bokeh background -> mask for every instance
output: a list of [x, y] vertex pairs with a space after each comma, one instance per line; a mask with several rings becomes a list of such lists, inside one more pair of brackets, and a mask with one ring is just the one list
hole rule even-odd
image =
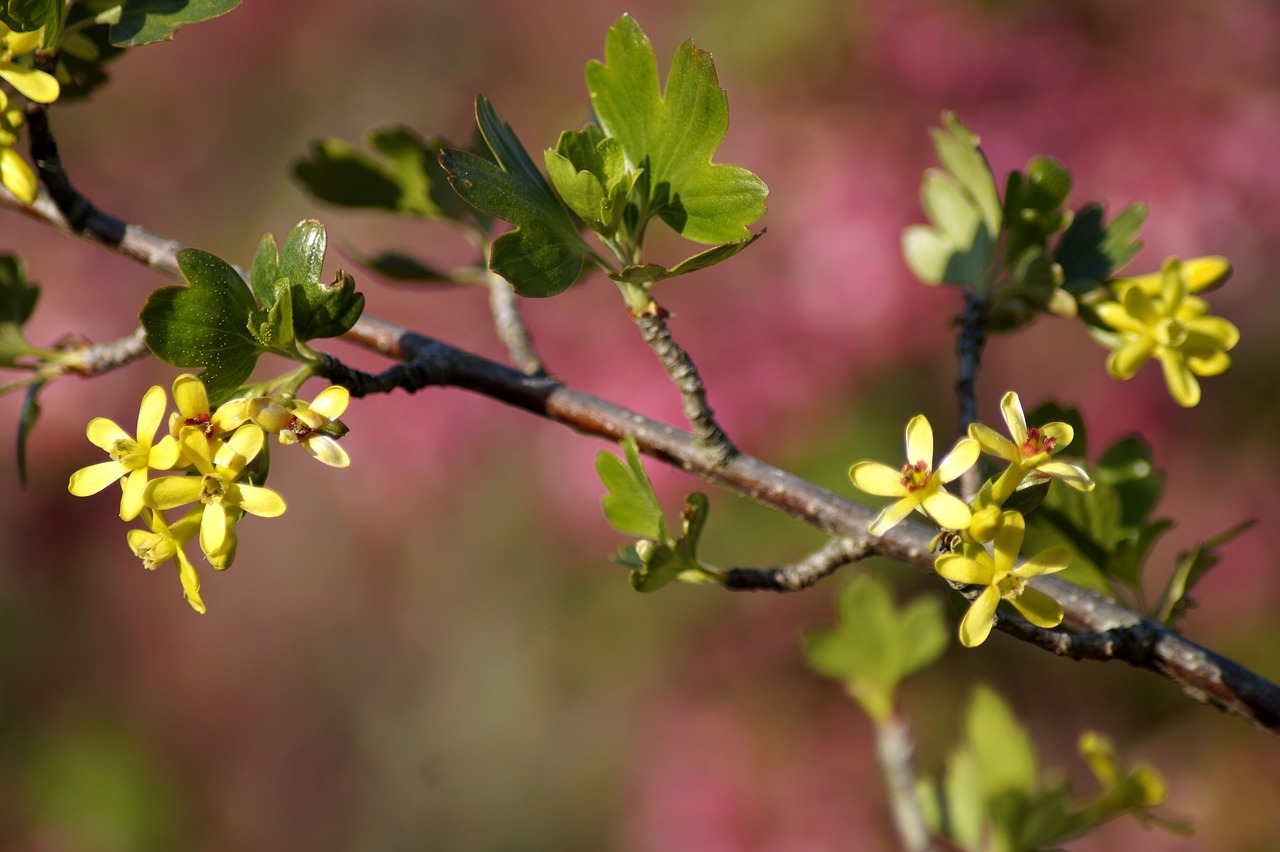
[[[829, 623], [841, 575], [797, 596], [735, 595], [689, 586], [641, 597], [606, 558], [622, 541], [604, 522], [591, 460], [603, 444], [457, 390], [361, 400], [348, 411], [350, 470], [325, 470], [300, 454], [278, 453], [272, 481], [290, 503], [282, 519], [245, 521], [237, 564], [227, 573], [204, 572], [205, 617], [190, 612], [169, 566], [148, 575], [127, 550], [113, 497], [71, 498], [65, 486], [70, 471], [100, 459], [82, 429], [97, 414], [131, 424], [144, 388], [173, 381], [166, 365], [145, 361], [92, 381], [65, 379], [46, 390], [24, 490], [8, 448], [0, 467], [0, 848], [20, 850], [807, 850], [892, 848], [893, 839], [866, 721], [833, 684], [804, 670], [797, 641], [806, 626]], [[1159, 512], [1179, 521], [1151, 564], [1153, 594], [1178, 552], [1248, 516], [1260, 521], [1201, 587], [1186, 633], [1273, 678], [1280, 677], [1280, 568], [1276, 567], [1280, 306], [1272, 291], [1280, 253], [1280, 12], [1269, 2], [911, 0], [633, 0], [626, 7], [547, 0], [312, 2], [254, 3], [117, 62], [109, 88], [52, 116], [73, 181], [109, 212], [244, 264], [262, 236], [314, 215], [329, 224], [333, 265], [353, 266], [340, 252], [398, 247], [446, 261], [466, 254], [447, 229], [317, 206], [289, 181], [287, 165], [322, 135], [356, 139], [381, 123], [466, 139], [474, 95], [486, 93], [534, 152], [589, 116], [581, 72], [622, 10], [635, 14], [654, 42], [662, 70], [685, 37], [714, 52], [733, 118], [718, 160], [746, 164], [771, 186], [768, 235], [734, 263], [659, 288], [677, 334], [698, 361], [723, 424], [745, 449], [846, 494], [851, 460], [896, 457], [904, 420], [924, 411], [941, 430], [954, 428], [950, 326], [959, 296], [912, 281], [898, 255], [899, 229], [918, 220], [918, 175], [933, 162], [926, 131], [949, 108], [979, 132], [998, 175], [1048, 153], [1074, 170], [1077, 201], [1149, 202], [1152, 212], [1134, 272], [1154, 270], [1167, 255], [1228, 254], [1237, 274], [1212, 303], [1244, 331], [1231, 373], [1208, 381], [1200, 409], [1178, 410], [1152, 365], [1127, 384], [1104, 377], [1104, 354], [1075, 322], [1053, 321], [991, 343], [981, 384], [982, 412], [993, 422], [1004, 390], [1081, 406], [1096, 447], [1135, 430], [1150, 438], [1170, 484]], [[1123, 666], [1061, 661], [997, 635], [978, 651], [953, 650], [904, 690], [924, 770], [935, 770], [958, 735], [960, 710], [975, 679], [1002, 687], [1036, 737], [1044, 759], [1089, 787], [1073, 745], [1081, 729], [1099, 728], [1168, 775], [1171, 814], [1195, 821], [1199, 833], [1185, 842], [1121, 821], [1077, 846], [1082, 849], [1275, 849], [1280, 840], [1280, 749], [1274, 737], [1187, 700], [1166, 682]], [[525, 305], [537, 341], [553, 370], [573, 386], [678, 423], [678, 401], [605, 281], [595, 279], [554, 300]], [[72, 332], [105, 341], [131, 331], [144, 295], [167, 280], [10, 214], [0, 218], [0, 251], [20, 252], [45, 294], [29, 331], [48, 343]], [[500, 359], [481, 291], [417, 290], [360, 274], [370, 312]], [[774, 565], [803, 556], [821, 537], [737, 499], [715, 493], [704, 555], [716, 564]], [[652, 463], [648, 468], [669, 506], [702, 484]], [[937, 593], [937, 583], [892, 566], [873, 566], [907, 594]], [[12, 448], [20, 400], [3, 398], [0, 417]], [[360, 366], [379, 362], [338, 342], [332, 350]]]

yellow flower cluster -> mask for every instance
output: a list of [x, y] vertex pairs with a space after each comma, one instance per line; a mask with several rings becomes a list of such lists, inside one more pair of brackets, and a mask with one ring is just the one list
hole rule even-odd
[[[877, 462], [858, 462], [850, 468], [849, 475], [855, 487], [874, 495], [898, 498], [876, 517], [867, 530], [877, 537], [917, 510], [941, 528], [958, 534], [960, 547], [939, 555], [934, 563], [938, 574], [953, 582], [984, 587], [960, 624], [961, 643], [970, 648], [982, 643], [990, 633], [999, 601], [1007, 600], [1032, 623], [1049, 629], [1060, 624], [1064, 612], [1054, 599], [1025, 585], [1028, 578], [1065, 569], [1070, 553], [1063, 547], [1050, 548], [1020, 563], [1018, 558], [1025, 532], [1025, 521], [1020, 513], [1002, 508], [1026, 478], [1056, 478], [1077, 490], [1089, 491], [1095, 486], [1084, 469], [1052, 458], [1070, 443], [1075, 434], [1069, 424], [1056, 422], [1029, 428], [1017, 394], [1009, 391], [1001, 400], [1001, 409], [1009, 434], [1007, 438], [986, 426], [975, 422], [935, 469], [933, 465], [933, 431], [923, 414], [912, 418], [906, 429], [907, 462], [900, 471]], [[970, 504], [947, 492], [943, 486], [956, 479], [974, 465], [983, 451], [1009, 464], [1004, 471], [983, 488]]]
[[[232, 565], [237, 550], [236, 525], [245, 514], [276, 518], [286, 510], [282, 496], [251, 481], [265, 474], [261, 455], [267, 431], [278, 434], [282, 444], [300, 443], [310, 454], [331, 467], [347, 467], [350, 459], [336, 441], [347, 430], [337, 418], [345, 411], [350, 396], [345, 388], [334, 386], [323, 391], [310, 405], [290, 399], [243, 398], [230, 401], [211, 411], [205, 386], [195, 375], [183, 374], [176, 379], [172, 388], [176, 411], [169, 416], [168, 433], [156, 441], [168, 402], [163, 388], [153, 385], [143, 397], [134, 437], [108, 418], [94, 418], [85, 430], [89, 441], [109, 453], [110, 460], [80, 469], [70, 476], [69, 491], [76, 496], [92, 496], [118, 481], [123, 488], [119, 517], [128, 522], [141, 516], [150, 529], [132, 529], [127, 536], [129, 546], [148, 571], [173, 558], [187, 601], [198, 613], [205, 613], [198, 574], [183, 550], [196, 537], [208, 562], [219, 571]], [[171, 524], [162, 513], [189, 505], [193, 507]], [[152, 470], [175, 472], [150, 480]]]
[[[19, 33], [13, 31], [0, 21], [0, 78], [30, 101], [46, 104], [56, 101], [62, 91], [56, 77], [31, 65], [33, 54], [42, 40], [42, 31]], [[22, 110], [10, 106], [8, 95], [0, 89], [0, 183], [20, 200], [26, 203], [34, 202], [38, 187], [36, 177], [30, 166], [14, 148], [24, 121]]]

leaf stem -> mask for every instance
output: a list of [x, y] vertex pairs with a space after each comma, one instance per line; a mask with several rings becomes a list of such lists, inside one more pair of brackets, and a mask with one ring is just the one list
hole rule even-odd
[[917, 775], [914, 763], [914, 746], [908, 724], [895, 712], [883, 718], [874, 719], [876, 750], [901, 847], [908, 852], [926, 852], [934, 848], [916, 792]]

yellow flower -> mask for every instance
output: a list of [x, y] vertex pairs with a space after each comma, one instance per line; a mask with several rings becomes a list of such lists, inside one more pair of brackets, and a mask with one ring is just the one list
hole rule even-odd
[[144, 395], [138, 417], [136, 438], [132, 438], [112, 420], [99, 417], [90, 421], [85, 432], [90, 442], [109, 453], [111, 460], [83, 468], [71, 475], [68, 491], [77, 496], [88, 496], [98, 493], [114, 482], [124, 479], [124, 489], [120, 509], [120, 517], [127, 521], [135, 519], [143, 508], [148, 469], [169, 470], [179, 459], [179, 446], [170, 435], [153, 445], [153, 439], [163, 417], [166, 401], [164, 389], [154, 385]]
[[1194, 283], [1204, 290], [1214, 279], [1201, 271], [1193, 283], [1187, 269], [1197, 270], [1173, 257], [1165, 262], [1161, 274], [1159, 295], [1149, 294], [1150, 285], [1142, 279], [1129, 279], [1129, 286], [1121, 286], [1121, 302], [1106, 302], [1096, 306], [1098, 316], [1118, 333], [1118, 344], [1107, 360], [1107, 372], [1119, 379], [1130, 379], [1148, 358], [1155, 357], [1160, 361], [1169, 390], [1176, 402], [1185, 407], [1196, 406], [1202, 394], [1196, 376], [1220, 375], [1230, 367], [1230, 358], [1226, 353], [1238, 343], [1239, 331], [1233, 324], [1222, 318], [1208, 315], [1208, 306], [1203, 300], [1188, 295]]
[[979, 422], [969, 426], [969, 436], [978, 442], [982, 450], [1009, 463], [1008, 467], [993, 484], [990, 493], [990, 503], [999, 506], [1009, 499], [1026, 476], [1033, 471], [1056, 477], [1077, 490], [1088, 492], [1095, 487], [1084, 468], [1059, 461], [1052, 460], [1051, 456], [1070, 444], [1074, 436], [1073, 428], [1065, 422], [1052, 422], [1039, 427], [1028, 427], [1018, 395], [1010, 390], [1002, 397], [1000, 407], [1012, 441]]
[[199, 593], [200, 583], [198, 574], [183, 550], [196, 534], [200, 526], [201, 510], [196, 507], [171, 526], [167, 524], [159, 510], [145, 513], [151, 532], [139, 529], [130, 530], [127, 535], [129, 545], [134, 554], [141, 560], [145, 569], [152, 570], [171, 558], [175, 560], [186, 600], [193, 609], [202, 615], [207, 611]]
[[296, 403], [290, 409], [266, 398], [251, 400], [249, 406], [250, 417], [269, 432], [278, 432], [281, 444], [300, 444], [311, 455], [321, 462], [333, 467], [344, 468], [350, 465], [349, 456], [336, 440], [346, 432], [346, 427], [337, 419], [346, 409], [349, 403], [349, 391], [341, 386], [330, 386], [317, 395], [310, 404]]
[[959, 625], [959, 639], [967, 647], [974, 647], [985, 641], [991, 631], [997, 606], [1002, 599], [1010, 602], [1029, 622], [1044, 628], [1056, 627], [1064, 617], [1062, 607], [1049, 596], [1025, 585], [1029, 577], [1063, 570], [1069, 564], [1070, 552], [1066, 547], [1049, 548], [1018, 566], [1017, 559], [1025, 533], [1025, 521], [1018, 512], [1004, 512], [1003, 523], [994, 540], [994, 556], [979, 544], [967, 544], [962, 552], [940, 554], [935, 561], [935, 569], [939, 575], [952, 582], [986, 587], [973, 602]]
[[38, 189], [37, 179], [31, 167], [13, 147], [17, 144], [20, 130], [25, 121], [21, 110], [10, 107], [6, 92], [0, 91], [0, 182], [22, 202], [29, 204], [35, 200]]
[[880, 513], [867, 530], [873, 535], [881, 535], [902, 520], [917, 508], [945, 529], [963, 530], [970, 524], [971, 512], [963, 501], [947, 492], [942, 486], [958, 477], [975, 464], [980, 451], [979, 444], [971, 438], [960, 438], [935, 471], [932, 467], [933, 449], [933, 434], [930, 424], [923, 415], [917, 415], [910, 420], [906, 429], [906, 446], [907, 464], [899, 471], [877, 462], [858, 462], [850, 468], [849, 474], [854, 486], [871, 494], [900, 498]]
[[[1231, 263], [1223, 256], [1205, 256], [1181, 261], [1181, 273], [1186, 283], [1189, 295], [1216, 289], [1226, 282], [1232, 273]], [[1150, 297], [1158, 297], [1162, 294], [1164, 272], [1163, 271], [1129, 278], [1116, 278], [1108, 282], [1116, 293], [1117, 299], [1122, 299], [1125, 291], [1131, 287], [1138, 287]]]
[[184, 429], [182, 439], [184, 455], [191, 460], [200, 476], [170, 476], [158, 478], [146, 487], [145, 496], [148, 505], [164, 510], [195, 502], [204, 503], [199, 534], [201, 549], [217, 568], [227, 568], [236, 545], [234, 527], [241, 511], [263, 517], [277, 517], [285, 511], [286, 506], [282, 497], [273, 490], [237, 481], [247, 464], [256, 457], [263, 447], [264, 437], [262, 430], [254, 424], [246, 424], [233, 433], [214, 454], [202, 433], [195, 429]]
[[46, 104], [55, 102], [60, 94], [60, 85], [54, 75], [14, 61], [33, 52], [41, 45], [42, 31], [19, 33], [13, 31], [0, 21], [0, 78], [12, 85], [18, 92], [31, 101]]

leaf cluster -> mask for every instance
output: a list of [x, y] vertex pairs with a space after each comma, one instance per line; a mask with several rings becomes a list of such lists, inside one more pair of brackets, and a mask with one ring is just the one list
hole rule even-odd
[[903, 257], [915, 275], [924, 283], [958, 285], [991, 299], [987, 329], [1007, 332], [1030, 323], [1039, 313], [1076, 314], [1076, 302], [1126, 265], [1142, 246], [1136, 236], [1146, 218], [1145, 205], [1130, 205], [1108, 223], [1099, 204], [1086, 204], [1075, 212], [1065, 207], [1072, 188], [1071, 174], [1060, 162], [1048, 157], [1034, 157], [1023, 171], [1010, 172], [1001, 200], [995, 177], [981, 150], [979, 138], [952, 113], [944, 113], [941, 127], [932, 130], [932, 142], [941, 167], [925, 171], [920, 198], [929, 224], [911, 225], [902, 232]]
[[603, 450], [596, 457], [596, 470], [607, 490], [602, 502], [604, 513], [611, 525], [620, 532], [640, 539], [637, 543], [624, 547], [613, 561], [630, 569], [630, 582], [637, 591], [646, 592], [654, 591], [677, 579], [690, 582], [706, 582], [714, 578], [714, 571], [701, 563], [697, 556], [697, 545], [709, 512], [709, 500], [699, 492], [686, 495], [678, 536], [670, 531], [660, 504], [641, 462], [635, 438], [629, 435], [622, 441], [623, 459]]
[[249, 286], [229, 263], [197, 248], [177, 252], [178, 265], [187, 285], [161, 288], [150, 295], [140, 314], [149, 347], [158, 358], [180, 368], [204, 368], [201, 378], [214, 405], [229, 398], [250, 376], [260, 355], [269, 352], [304, 363], [317, 363], [321, 357], [306, 345], [309, 340], [342, 335], [356, 322], [364, 308], [364, 296], [355, 291], [353, 278], [340, 270], [331, 282], [321, 279], [326, 242], [323, 224], [305, 219], [291, 230], [281, 250], [271, 234], [264, 236], [252, 265]]

